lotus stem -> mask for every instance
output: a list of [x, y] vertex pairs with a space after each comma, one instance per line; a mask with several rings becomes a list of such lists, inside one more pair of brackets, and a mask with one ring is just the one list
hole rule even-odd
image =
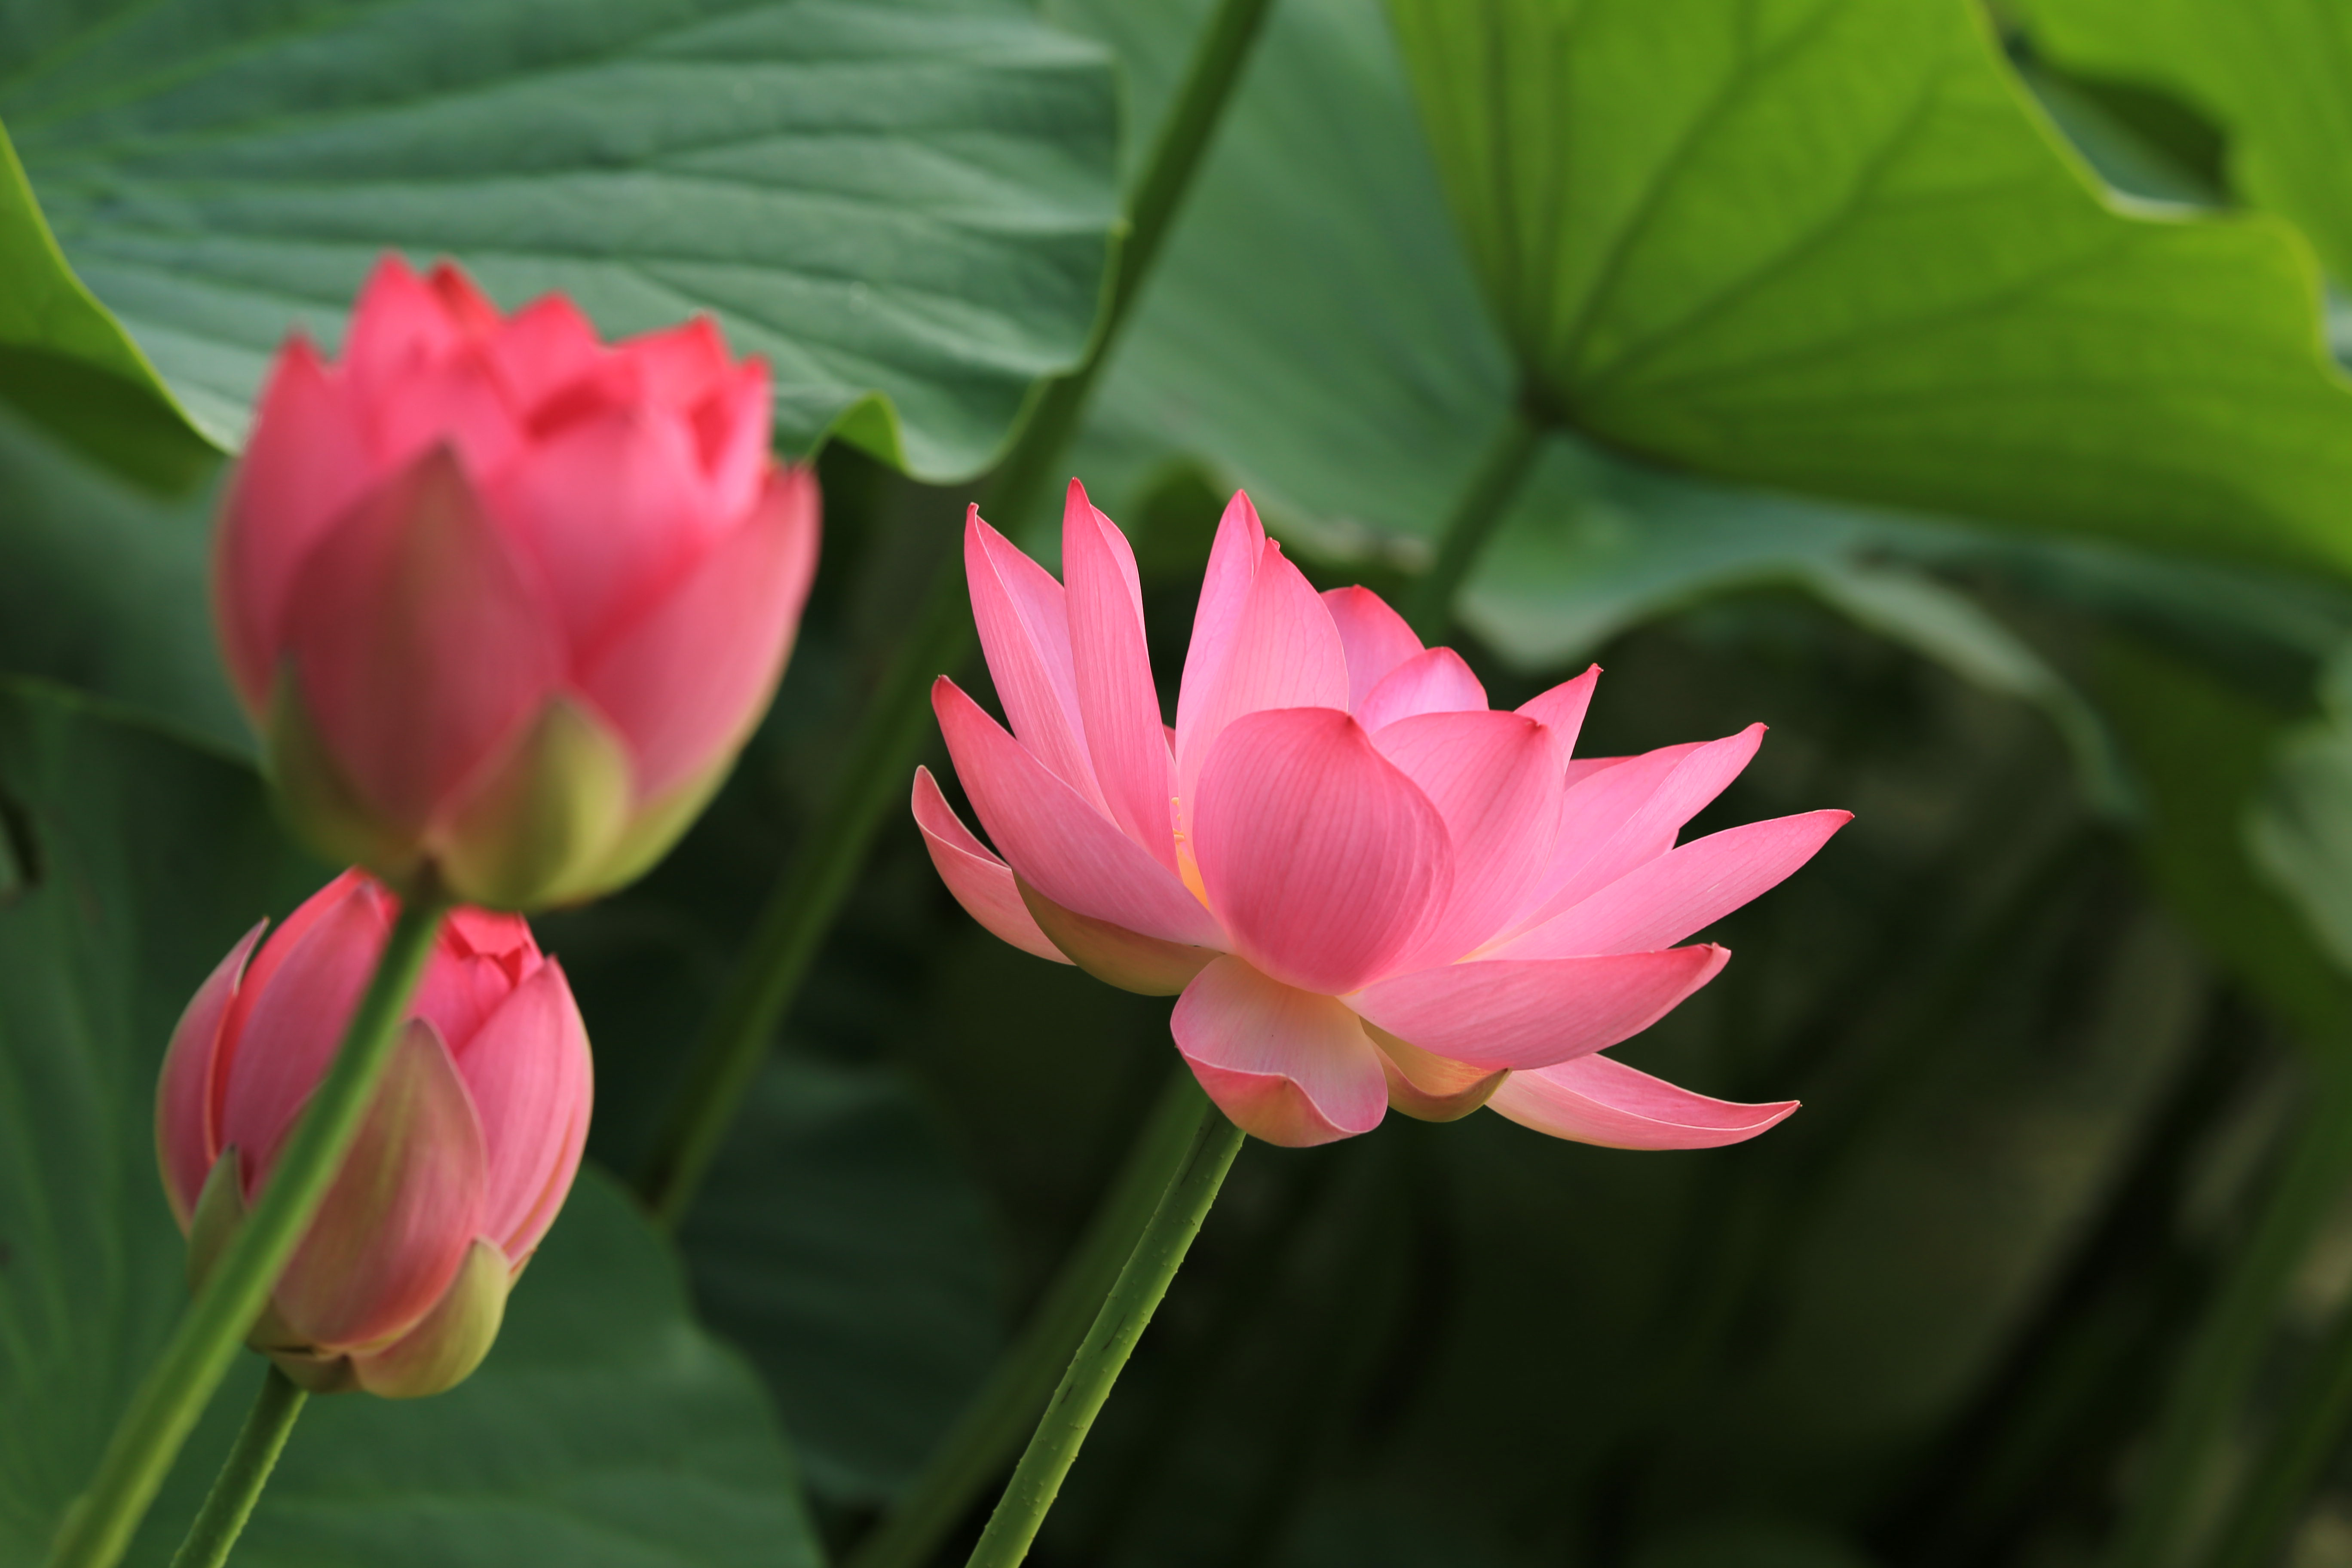
[[120, 1560], [189, 1433], [209, 1402], [333, 1180], [371, 1103], [449, 904], [436, 885], [411, 888], [331, 1068], [317, 1088], [246, 1220], [179, 1321], [163, 1351], [118, 1423], [89, 1489], [67, 1513], [50, 1554], [49, 1568], [110, 1568]]
[[238, 1438], [173, 1563], [173, 1568], [222, 1568], [257, 1501], [305, 1403], [306, 1393], [274, 1365], [270, 1366]]
[[967, 1513], [978, 1494], [1012, 1459], [1079, 1348], [1097, 1305], [1111, 1289], [1166, 1188], [1168, 1174], [1195, 1139], [1205, 1104], [1190, 1070], [1179, 1064], [1079, 1241], [1065, 1258], [1022, 1330], [916, 1479], [907, 1494], [846, 1560], [844, 1568], [922, 1568]]
[[1534, 465], [1547, 430], [1523, 405], [1513, 403], [1503, 427], [1496, 435], [1440, 532], [1436, 556], [1428, 569], [1413, 582], [1400, 601], [1400, 611], [1425, 645], [1443, 644], [1451, 630], [1454, 597], [1472, 565], [1494, 533]]
[[1193, 1241], [1244, 1138], [1242, 1130], [1203, 1100], [1202, 1119], [1169, 1179], [1164, 1194], [1061, 1379], [968, 1563], [967, 1568], [1013, 1568], [1023, 1561], [1096, 1418]]

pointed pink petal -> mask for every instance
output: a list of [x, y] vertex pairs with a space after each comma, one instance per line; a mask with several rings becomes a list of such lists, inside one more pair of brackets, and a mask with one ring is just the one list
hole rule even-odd
[[551, 960], [510, 993], [456, 1058], [479, 1121], [486, 1159], [479, 1230], [512, 1257], [525, 1256], [540, 1238], [529, 1225], [551, 1220], [553, 1212], [543, 1201], [550, 1189], [567, 1190], [576, 1168], [577, 1151], [569, 1148], [574, 1123], [591, 1089], [587, 1033], [560, 964]]
[[226, 1058], [235, 1051], [257, 999], [268, 991], [276, 973], [300, 944], [306, 933], [320, 920], [352, 898], [360, 897], [376, 928], [375, 941], [384, 940], [396, 911], [396, 901], [363, 871], [354, 867], [340, 874], [298, 906], [260, 947], [237, 986], [221, 1032], [224, 1060], [215, 1071], [209, 1125], [217, 1132], [220, 1126], [226, 1085]]
[[232, 681], [249, 713], [267, 710], [292, 584], [299, 568], [332, 523], [360, 499], [377, 475], [342, 379], [324, 367], [308, 341], [297, 335], [281, 350], [261, 398], [251, 437], [236, 468], [223, 510], [215, 567], [216, 616]]
[[436, 260], [426, 275], [425, 283], [440, 304], [448, 321], [465, 337], [485, 339], [497, 331], [503, 320], [495, 304], [461, 268], [449, 260]]
[[590, 658], [614, 631], [644, 615], [645, 605], [667, 591], [700, 561], [740, 514], [721, 514], [713, 508], [692, 432], [680, 416], [643, 406], [611, 409], [575, 422], [523, 450], [485, 490], [492, 513], [536, 564], [576, 658]]
[[1377, 731], [1405, 717], [1432, 712], [1486, 711], [1488, 706], [1486, 690], [1458, 655], [1449, 647], [1432, 648], [1396, 667], [1355, 710], [1360, 721], [1368, 731]]
[[1572, 752], [1601, 669], [1596, 663], [1573, 679], [1559, 684], [1520, 706], [1516, 711], [1540, 721], [1554, 732], [1564, 756]]
[[1238, 958], [1226, 957], [1211, 963], [1185, 988], [1171, 1015], [1171, 1034], [1204, 1089], [1229, 1119], [1256, 1137], [1288, 1147], [1311, 1146], [1370, 1131], [1388, 1109], [1386, 1079], [1376, 1049], [1349, 1009], [1329, 997], [1279, 984]]
[[1013, 734], [1046, 768], [1105, 813], [1108, 811], [1086, 747], [1064, 586], [980, 517], [976, 504], [968, 510], [964, 546], [966, 570], [975, 623], [992, 681]]
[[247, 960], [268, 923], [266, 920], [254, 925], [206, 978], [185, 1007], [173, 1033], [158, 1086], [156, 1124], [159, 1163], [174, 1216], [184, 1229], [212, 1165], [220, 1152], [213, 1115], [213, 1087], [223, 1026]]
[[275, 1159], [280, 1142], [331, 1058], [389, 932], [386, 901], [372, 883], [358, 882], [312, 912], [313, 899], [263, 949], [241, 984], [224, 1037], [227, 1059], [216, 1072], [221, 1103], [216, 1121], [219, 1146], [236, 1145], [243, 1152], [248, 1197]]
[[1063, 780], [1055, 776], [944, 676], [933, 686], [933, 703], [957, 773], [982, 822], [1010, 868], [1055, 903], [1148, 936], [1223, 950], [1230, 944], [1213, 918], [1182, 882]]
[[1351, 991], [1392, 965], [1449, 895], [1451, 878], [1447, 836], [1437, 810], [1405, 774], [1381, 754], [1354, 719], [1333, 707], [1271, 710], [1244, 715], [1224, 729], [1201, 777], [1192, 846], [1209, 899], [1240, 953], [1281, 982], [1332, 994]]
[[645, 398], [677, 408], [691, 405], [724, 385], [733, 370], [722, 335], [710, 317], [698, 315], [686, 322], [626, 340], [614, 345], [614, 352], [636, 372]]
[[473, 906], [458, 906], [445, 919], [440, 938], [440, 944], [454, 953], [499, 960], [507, 969], [510, 983], [518, 983], [537, 967], [541, 956], [525, 917], [512, 912], [493, 910]]
[[517, 984], [507, 964], [495, 957], [460, 951], [445, 937], [434, 952], [408, 1011], [433, 1023], [454, 1053], [462, 1056], [475, 1034], [505, 1003]]
[[809, 468], [795, 465], [772, 471], [758, 509], [714, 548], [683, 582], [580, 669], [577, 685], [625, 739], [635, 763], [638, 799], [649, 799], [701, 773], [742, 743], [764, 710], [789, 654], [817, 563], [822, 510], [816, 482]]
[[1089, 758], [1109, 814], [1127, 833], [1172, 871], [1178, 867], [1171, 825], [1172, 769], [1148, 653], [1138, 571], [1128, 540], [1108, 519], [1091, 506], [1080, 483], [1072, 479], [1066, 509], [1063, 553], [1069, 630], [1078, 701]]
[[917, 768], [911, 806], [935, 868], [957, 901], [980, 924], [1009, 944], [1037, 956], [1066, 964], [1071, 963], [1045, 934], [1023, 901], [1011, 870], [973, 837], [953, 812], [928, 768]]
[[421, 1319], [446, 1289], [478, 1229], [486, 1177], [483, 1137], [468, 1093], [447, 1050], [429, 1024], [413, 1019], [405, 1027], [343, 1164], [272, 1294], [283, 1321], [309, 1342], [328, 1349], [351, 1348], [396, 1333]]
[[440, 298], [397, 254], [388, 252], [380, 258], [357, 298], [342, 349], [341, 364], [370, 395], [423, 366], [436, 363], [456, 350], [465, 337]]
[[1489, 957], [1534, 959], [1650, 951], [1678, 942], [1770, 889], [1807, 862], [1853, 815], [1842, 810], [1823, 810], [1744, 825], [1698, 839], [1649, 860], [1562, 912], [1490, 951]]
[[1704, 945], [1614, 956], [1538, 960], [1478, 960], [1413, 972], [1373, 984], [1349, 1000], [1358, 1013], [1370, 1023], [1426, 1051], [1475, 1067], [1519, 1070], [1545, 1066], [1605, 1048], [1646, 1028], [1712, 977], [1729, 955], [1722, 947]]
[[1644, 1150], [1711, 1148], [1745, 1141], [1777, 1124], [1800, 1107], [1797, 1101], [1744, 1105], [1697, 1095], [1596, 1053], [1545, 1068], [1513, 1074], [1496, 1090], [1487, 1105], [1515, 1122], [1554, 1137], [1605, 1147]]
[[485, 484], [498, 478], [526, 447], [521, 412], [514, 405], [483, 344], [461, 342], [443, 358], [415, 366], [393, 381], [375, 386], [360, 404], [375, 471], [387, 474], [410, 465], [436, 446], [457, 451], [470, 479]]
[[486, 345], [486, 353], [514, 405], [527, 418], [540, 405], [596, 367], [605, 353], [594, 326], [567, 296], [551, 293], [530, 303], [501, 324]]
[[1224, 728], [1244, 715], [1268, 710], [1313, 707], [1344, 712], [1349, 685], [1345, 657], [1336, 626], [1319, 597], [1295, 565], [1283, 557], [1277, 542], [1267, 540], [1223, 658], [1188, 731], [1180, 707], [1178, 755], [1179, 790], [1189, 809], [1196, 800], [1201, 774]]
[[769, 461], [772, 424], [772, 395], [770, 369], [765, 361], [752, 358], [736, 368], [723, 385], [695, 405], [689, 414], [713, 506], [721, 516], [736, 515], [751, 504], [761, 487]]
[[1267, 538], [1246, 493], [1236, 491], [1222, 516], [1204, 575], [1180, 685], [1176, 732], [1186, 736], [1193, 730], [1229, 651]]
[[1400, 615], [1371, 591], [1359, 585], [1325, 591], [1321, 596], [1341, 637], [1349, 679], [1349, 710], [1360, 714], [1363, 702], [1381, 679], [1402, 664], [1423, 652], [1422, 642]]
[[561, 634], [527, 565], [518, 560], [446, 448], [438, 448], [361, 503], [311, 557], [299, 578], [289, 622], [300, 699], [348, 782], [362, 800], [394, 824], [417, 831], [448, 803], [475, 769], [512, 739], [556, 688], [562, 672]]
[[1755, 754], [1765, 731], [1760, 722], [1723, 740], [1667, 747], [1574, 776], [1561, 802], [1561, 827], [1551, 861], [1528, 908], [1515, 923], [1524, 928], [1546, 921], [1672, 847], [1682, 826], [1722, 791]]
[[1452, 892], [1442, 912], [1399, 966], [1420, 967], [1457, 959], [1495, 935], [1521, 906], [1549, 861], [1559, 826], [1560, 752], [1557, 738], [1543, 725], [1520, 714], [1485, 710], [1418, 714], [1391, 723], [1371, 736], [1375, 747], [1411, 779], [1439, 812], [1453, 851]]

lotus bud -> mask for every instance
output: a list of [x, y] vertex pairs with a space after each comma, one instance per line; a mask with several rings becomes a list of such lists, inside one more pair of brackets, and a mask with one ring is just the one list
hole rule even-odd
[[[561, 1206], [579, 1166], [590, 1113], [592, 1072], [585, 1030], [560, 965], [541, 953], [521, 918], [462, 908], [446, 919], [382, 1082], [338, 1173], [247, 1340], [315, 1393], [356, 1388], [392, 1398], [437, 1394], [467, 1377], [491, 1348], [510, 1288]], [[171, 1041], [158, 1092], [157, 1142], [166, 1194], [188, 1240], [191, 1285], [201, 1284], [264, 1187], [301, 1109], [329, 1066], [387, 940], [397, 908], [394, 894], [356, 869], [315, 893], [265, 942], [258, 925], [221, 962], [187, 1006]]]
[[404, 887], [427, 867], [460, 900], [517, 910], [579, 900], [625, 884], [657, 860], [713, 794], [765, 708], [787, 658], [817, 558], [820, 505], [812, 473], [772, 461], [770, 376], [759, 360], [733, 361], [709, 320], [611, 344], [560, 294], [504, 316], [446, 263], [422, 278], [388, 257], [362, 293], [336, 363], [298, 335], [279, 353], [223, 508], [215, 561], [216, 612], [232, 684], [264, 738], [266, 761], [288, 816], [314, 847]]

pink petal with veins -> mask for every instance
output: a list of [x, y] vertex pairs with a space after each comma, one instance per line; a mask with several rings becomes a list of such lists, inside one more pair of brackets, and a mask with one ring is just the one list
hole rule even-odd
[[444, 1043], [427, 1022], [409, 1021], [341, 1166], [271, 1297], [284, 1322], [310, 1343], [331, 1350], [366, 1343], [399, 1332], [421, 1318], [446, 1290], [478, 1227], [486, 1180], [483, 1134], [466, 1088]]
[[1111, 818], [1172, 872], [1178, 866], [1171, 824], [1172, 770], [1148, 654], [1138, 570], [1129, 542], [1112, 522], [1091, 505], [1081, 484], [1071, 481], [1065, 513], [1063, 553], [1069, 634], [1084, 736], [1096, 778]]
[[1518, 707], [1517, 712], [1545, 724], [1555, 734], [1564, 760], [1572, 752], [1601, 672], [1599, 665], [1593, 665], [1580, 676], [1554, 687]]
[[1562, 825], [1551, 862], [1530, 905], [1516, 923], [1525, 928], [1549, 919], [1673, 846], [1682, 826], [1717, 795], [1754, 756], [1765, 730], [1756, 723], [1735, 735], [1717, 741], [1671, 746], [1578, 774], [1572, 767], [1570, 788], [1562, 800]]
[[1365, 699], [1391, 670], [1424, 651], [1422, 643], [1401, 616], [1372, 592], [1359, 585], [1325, 591], [1321, 597], [1339, 631], [1345, 652], [1349, 681], [1349, 710], [1360, 713]]
[[1348, 1000], [1363, 1018], [1423, 1050], [1475, 1067], [1520, 1070], [1546, 1066], [1608, 1047], [1646, 1028], [1712, 977], [1728, 957], [1727, 950], [1709, 945], [1612, 956], [1536, 960], [1475, 960], [1409, 973], [1372, 984]]
[[313, 552], [297, 582], [289, 629], [299, 699], [355, 794], [384, 820], [417, 831], [453, 799], [473, 772], [534, 717], [562, 678], [562, 634], [530, 566], [520, 561], [446, 448], [436, 448], [399, 478], [379, 488]]
[[1192, 842], [1209, 899], [1239, 952], [1279, 982], [1330, 994], [1350, 991], [1383, 972], [1402, 954], [1451, 890], [1451, 851], [1440, 814], [1406, 774], [1384, 758], [1352, 717], [1335, 708], [1298, 708], [1246, 713], [1224, 728], [1200, 778]]
[[1797, 1101], [1744, 1105], [1698, 1095], [1596, 1053], [1549, 1067], [1514, 1074], [1498, 1088], [1487, 1105], [1513, 1121], [1552, 1137], [1606, 1147], [1633, 1150], [1678, 1150], [1717, 1147], [1748, 1140], [1777, 1124], [1800, 1107]]
[[479, 1231], [497, 1241], [511, 1259], [528, 1255], [572, 1183], [580, 1153], [571, 1139], [575, 1123], [583, 1122], [593, 1084], [586, 1031], [560, 964], [551, 960], [509, 993], [456, 1058], [478, 1118], [486, 1159]]
[[1228, 1118], [1255, 1136], [1287, 1147], [1311, 1146], [1370, 1131], [1387, 1110], [1387, 1084], [1377, 1050], [1355, 1016], [1336, 999], [1279, 984], [1238, 958], [1226, 957], [1211, 963], [1183, 990], [1171, 1016], [1171, 1034], [1204, 1089]]
[[637, 798], [642, 802], [700, 774], [748, 738], [783, 668], [816, 568], [822, 504], [812, 471], [798, 465], [772, 470], [759, 508], [724, 537], [691, 572], [580, 669], [576, 683], [622, 735], [635, 764]]
[[1358, 719], [1367, 730], [1375, 731], [1403, 718], [1432, 712], [1486, 711], [1488, 706], [1486, 691], [1461, 657], [1449, 647], [1429, 649], [1399, 665], [1355, 708]]
[[1180, 701], [1177, 762], [1180, 793], [1190, 808], [1195, 801], [1202, 771], [1224, 728], [1244, 715], [1267, 710], [1314, 707], [1345, 712], [1349, 675], [1338, 630], [1319, 597], [1273, 540], [1265, 542], [1231, 638], [1188, 728], [1185, 706]]
[[1065, 587], [981, 518], [976, 505], [968, 510], [963, 552], [972, 608], [984, 657], [1013, 735], [1050, 771], [1101, 810], [1108, 811], [1087, 752], [1074, 663]]
[[331, 525], [358, 501], [378, 476], [362, 425], [343, 379], [325, 367], [308, 341], [298, 336], [280, 353], [261, 398], [251, 438], [236, 466], [224, 508], [215, 567], [215, 599], [225, 656], [237, 694], [251, 716], [266, 712], [285, 634], [289, 596], [297, 575]]
[[933, 686], [933, 705], [961, 781], [985, 828], [1011, 868], [1055, 903], [1142, 934], [1181, 943], [1223, 949], [1229, 942], [1214, 919], [1177, 877], [1020, 744], [944, 676]]
[[1267, 538], [1247, 494], [1236, 490], [1222, 516], [1204, 575], [1180, 684], [1176, 732], [1187, 735], [1195, 728], [1236, 633]]
[[214, 1119], [213, 1090], [224, 1026], [247, 960], [268, 923], [265, 920], [252, 927], [214, 970], [188, 1003], [172, 1035], [158, 1087], [156, 1125], [159, 1161], [173, 1215], [184, 1230], [220, 1148]]
[[1561, 913], [1489, 951], [1488, 957], [1536, 958], [1632, 952], [1664, 948], [1692, 935], [1776, 885], [1808, 861], [1852, 816], [1843, 810], [1823, 810], [1740, 826], [1698, 839], [1647, 861]]
[[1411, 779], [1438, 810], [1453, 851], [1452, 891], [1444, 907], [1398, 966], [1417, 967], [1457, 959], [1494, 935], [1523, 903], [1549, 858], [1559, 823], [1560, 750], [1556, 736], [1543, 725], [1519, 714], [1485, 710], [1424, 713], [1400, 720], [1371, 735], [1373, 745]]
[[913, 788], [912, 810], [936, 869], [960, 905], [988, 931], [1020, 950], [1060, 963], [1071, 963], [1043, 932], [1021, 898], [1012, 871], [974, 837], [954, 813], [928, 768], [918, 767]]

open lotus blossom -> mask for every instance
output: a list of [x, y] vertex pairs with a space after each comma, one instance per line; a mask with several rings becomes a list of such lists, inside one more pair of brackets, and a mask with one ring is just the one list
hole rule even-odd
[[706, 804], [767, 704], [789, 650], [816, 561], [820, 501], [810, 472], [772, 461], [770, 375], [761, 361], [734, 362], [709, 320], [606, 345], [576, 306], [554, 294], [505, 317], [450, 265], [420, 277], [388, 257], [361, 294], [337, 364], [297, 335], [280, 353], [224, 507], [215, 566], [218, 620], [235, 689], [266, 737], [272, 777], [295, 820], [319, 847], [401, 884], [428, 862], [458, 898], [512, 910], [583, 899], [629, 880], [655, 861]]
[[[541, 953], [521, 918], [462, 908], [445, 920], [399, 1042], [351, 1150], [249, 1340], [313, 1392], [354, 1386], [394, 1398], [436, 1394], [469, 1375], [496, 1338], [509, 1288], [560, 1209], [579, 1167], [590, 1114], [593, 1076], [585, 1030], [561, 967]], [[191, 1280], [201, 1282], [265, 1184], [301, 1109], [327, 1068], [385, 943], [398, 907], [387, 889], [354, 869], [308, 899], [265, 943], [258, 925], [221, 962], [187, 1006], [172, 1040], [158, 1090], [158, 1149], [167, 1196], [190, 1243]]]
[[1650, 1149], [1716, 1146], [1757, 1135], [1796, 1106], [1732, 1104], [1683, 1089], [1598, 1053], [1654, 1023], [1723, 967], [1724, 948], [1675, 944], [1776, 884], [1810, 858], [1851, 814], [1829, 809], [1750, 824], [1677, 846], [1679, 830], [1744, 768], [1763, 730], [1620, 758], [1571, 758], [1598, 668], [1502, 712], [1452, 649], [1424, 647], [1395, 611], [1360, 586], [1317, 595], [1238, 493], [1224, 513], [1207, 569], [1171, 729], [1164, 726], [1148, 657], [1137, 569], [1127, 540], [1073, 482], [1064, 521], [1064, 584], [971, 512], [964, 553], [977, 628], [1012, 733], [944, 677], [932, 695], [956, 771], [1002, 859], [961, 823], [927, 770], [916, 773], [913, 808], [938, 870], [964, 909], [1007, 942], [1139, 993], [1174, 994], [1173, 1039], [1209, 1096], [1246, 1131], [1276, 1143], [1306, 1146], [1370, 1131], [1389, 1109], [1446, 1121], [1486, 1106], [1534, 1130], [1592, 1144]]

